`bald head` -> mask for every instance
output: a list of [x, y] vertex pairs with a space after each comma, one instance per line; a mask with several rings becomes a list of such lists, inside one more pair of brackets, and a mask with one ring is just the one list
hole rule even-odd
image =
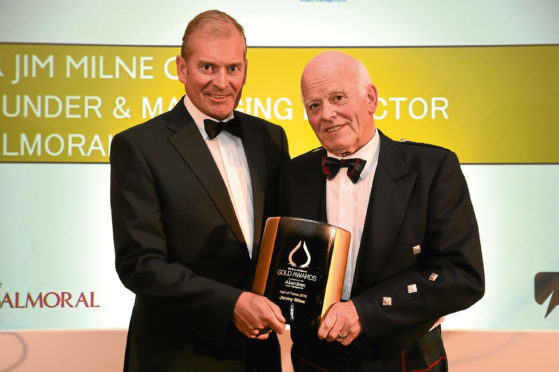
[[341, 156], [351, 155], [361, 148], [373, 138], [375, 131], [374, 119], [373, 115], [377, 106], [377, 92], [363, 63], [347, 54], [335, 51], [326, 51], [314, 57], [305, 67], [301, 80], [301, 90], [304, 104], [310, 124], [321, 143], [329, 152]]
[[304, 90], [304, 85], [314, 81], [318, 81], [330, 78], [336, 75], [351, 79], [353, 83], [357, 84], [360, 88], [365, 89], [368, 85], [372, 83], [369, 73], [362, 62], [347, 54], [337, 51], [326, 51], [319, 54], [310, 60], [304, 68], [301, 80], [301, 89]]

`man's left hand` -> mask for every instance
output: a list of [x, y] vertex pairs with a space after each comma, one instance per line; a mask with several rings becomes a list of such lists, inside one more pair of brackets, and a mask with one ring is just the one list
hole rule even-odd
[[318, 334], [319, 339], [328, 341], [329, 342], [337, 341], [346, 346], [350, 344], [362, 331], [362, 327], [355, 306], [351, 300], [346, 302], [339, 302], [332, 305], [322, 319], [319, 327]]

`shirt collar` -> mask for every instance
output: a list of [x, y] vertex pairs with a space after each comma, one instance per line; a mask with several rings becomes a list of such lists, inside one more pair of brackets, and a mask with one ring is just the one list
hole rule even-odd
[[234, 117], [234, 113], [232, 112], [223, 120], [219, 120], [211, 117], [205, 114], [196, 107], [189, 98], [187, 94], [185, 94], [184, 101], [185, 106], [198, 128], [204, 139], [205, 140], [210, 139], [205, 130], [204, 123], [204, 119], [210, 119], [216, 121], [222, 121], [226, 122], [230, 120]]
[[345, 157], [341, 157], [331, 153], [327, 150], [327, 156], [332, 157], [339, 159], [343, 159], [360, 158], [366, 161], [365, 166], [362, 171], [360, 175], [360, 179], [364, 179], [372, 168], [374, 164], [378, 161], [379, 153], [380, 137], [379, 139], [378, 129], [375, 128], [375, 132], [373, 138], [367, 143], [362, 147], [354, 153]]

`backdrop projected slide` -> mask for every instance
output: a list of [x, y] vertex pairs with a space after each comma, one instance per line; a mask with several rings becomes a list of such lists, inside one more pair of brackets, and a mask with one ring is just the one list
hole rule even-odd
[[238, 110], [270, 120], [286, 128], [292, 157], [319, 146], [306, 119], [300, 96], [299, 82], [304, 64], [316, 54], [327, 49], [343, 50], [364, 62], [379, 92], [379, 105], [375, 114], [377, 127], [392, 138], [431, 143], [452, 149], [458, 155], [469, 186], [480, 229], [487, 283], [485, 297], [469, 309], [447, 316], [444, 329], [493, 330], [559, 330], [559, 197], [557, 191], [559, 184], [559, 107], [556, 102], [559, 92], [559, 3], [550, 1], [436, 2], [401, 1], [396, 5], [378, 1], [336, 0], [242, 1], [206, 1], [203, 5], [180, 2], [134, 2], [134, 9], [106, 0], [89, 5], [65, 0], [47, 4], [34, 0], [0, 3], [0, 330], [126, 329], [135, 297], [120, 282], [115, 272], [109, 199], [110, 141], [116, 133], [168, 110], [181, 99], [185, 88], [177, 81], [175, 63], [184, 27], [195, 14], [208, 9], [220, 9], [232, 15], [245, 27], [248, 45], [248, 78]]

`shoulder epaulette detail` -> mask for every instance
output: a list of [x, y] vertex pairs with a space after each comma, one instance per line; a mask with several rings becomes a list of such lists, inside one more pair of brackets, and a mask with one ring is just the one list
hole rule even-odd
[[422, 146], [427, 147], [438, 149], [442, 150], [449, 151], [448, 149], [440, 146], [426, 143], [416, 142], [411, 141], [404, 139], [402, 139], [400, 143], [406, 145]]
[[321, 146], [316, 148], [315, 148], [301, 155], [305, 155], [320, 151], [324, 150], [325, 149]]

